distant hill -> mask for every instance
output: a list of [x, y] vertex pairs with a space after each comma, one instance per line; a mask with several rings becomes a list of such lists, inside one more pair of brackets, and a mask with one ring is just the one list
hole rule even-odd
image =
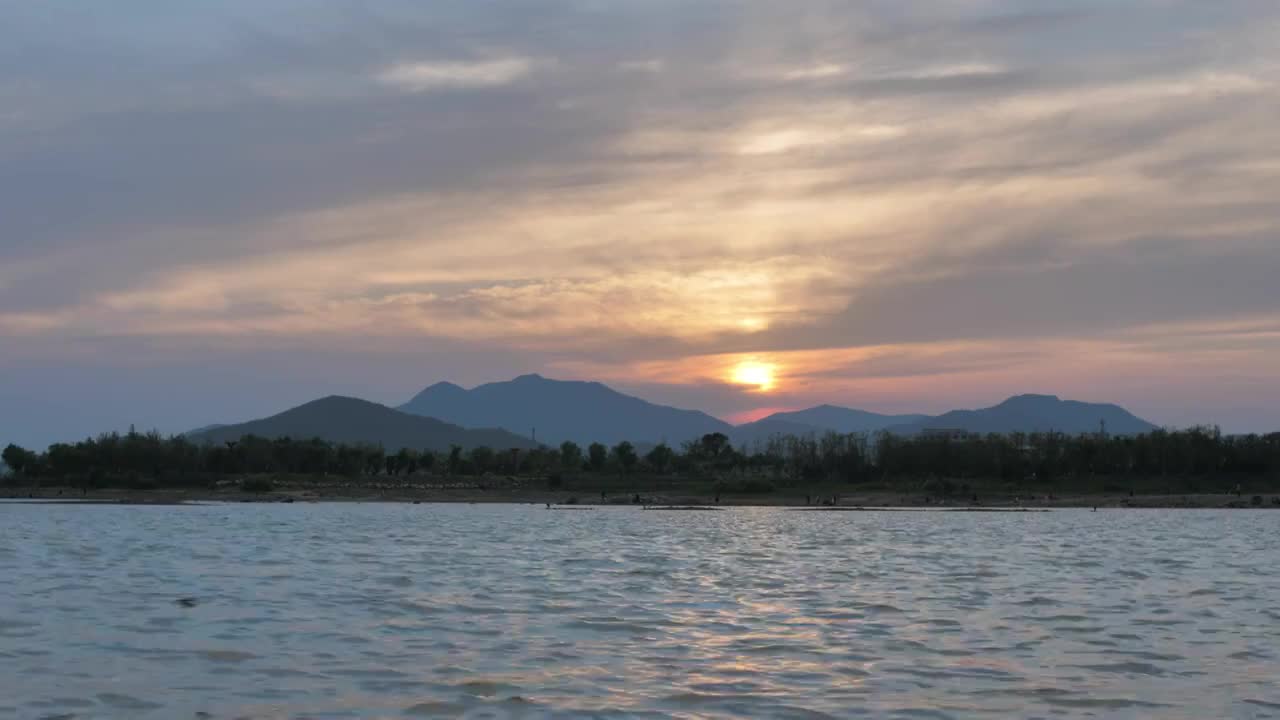
[[1135, 416], [1119, 406], [1112, 404], [1101, 404], [1062, 400], [1056, 396], [1027, 394], [1012, 397], [993, 407], [974, 410], [955, 410], [938, 416], [890, 427], [888, 431], [900, 434], [915, 434], [927, 429], [953, 429], [979, 433], [999, 433], [1053, 431], [1076, 434], [1098, 431], [1104, 421], [1107, 432], [1116, 435], [1130, 435], [1143, 433], [1158, 429], [1156, 425]]
[[647, 446], [662, 441], [675, 445], [716, 431], [728, 435], [735, 446], [746, 449], [777, 435], [821, 435], [828, 432], [873, 433], [885, 430], [899, 434], [916, 434], [927, 429], [950, 429], [981, 433], [1032, 432], [1054, 430], [1071, 434], [1097, 431], [1104, 420], [1109, 433], [1122, 435], [1148, 432], [1158, 427], [1115, 405], [1067, 401], [1051, 395], [1018, 395], [990, 408], [952, 411], [938, 416], [919, 414], [883, 414], [824, 404], [799, 411], [777, 413], [736, 427], [702, 412], [657, 405], [593, 382], [551, 380], [537, 375], [525, 375], [509, 381], [481, 385], [469, 390], [445, 381], [428, 387], [399, 409], [405, 412], [439, 419], [467, 427], [494, 427], [521, 434], [536, 432], [538, 441], [553, 445], [569, 439], [582, 445], [597, 442], [613, 445], [624, 440]]
[[497, 427], [522, 434], [536, 432], [538, 441], [553, 445], [568, 440], [584, 445], [594, 442], [613, 444], [626, 440], [640, 445], [665, 441], [673, 445], [713, 432], [732, 433], [733, 426], [706, 413], [657, 405], [616, 391], [600, 383], [552, 380], [536, 375], [525, 375], [509, 381], [486, 384], [468, 390], [451, 383], [440, 383], [428, 387], [399, 409], [407, 413], [437, 418], [468, 427]]
[[775, 413], [758, 421], [738, 426], [730, 435], [736, 446], [743, 447], [779, 435], [820, 435], [827, 432], [852, 433], [873, 433], [885, 430], [898, 434], [913, 435], [928, 429], [946, 429], [982, 433], [1032, 432], [1053, 430], [1073, 434], [1098, 431], [1105, 420], [1107, 432], [1119, 435], [1139, 434], [1157, 429], [1155, 425], [1133, 415], [1117, 405], [1066, 401], [1047, 395], [1019, 395], [990, 408], [974, 410], [956, 410], [937, 416], [921, 415], [887, 415], [828, 405], [792, 412]]
[[817, 436], [827, 433], [830, 429], [815, 426], [775, 419], [771, 416], [760, 420], [736, 426], [729, 434], [732, 443], [736, 448], [751, 450], [755, 444], [764, 442], [776, 436]]
[[926, 420], [929, 416], [917, 414], [889, 415], [830, 405], [821, 405], [803, 410], [775, 413], [757, 421], [737, 426], [731, 435], [735, 445], [744, 446], [779, 435], [821, 435], [829, 432], [846, 433], [873, 433], [895, 425], [903, 425]]
[[921, 414], [912, 414], [890, 415], [830, 405], [821, 405], [809, 409], [792, 412], [775, 413], [764, 419], [782, 421], [832, 430], [842, 433], [871, 432], [883, 429], [887, 427], [925, 421], [929, 416]]
[[319, 438], [336, 443], [363, 443], [380, 444], [389, 451], [404, 449], [445, 451], [455, 444], [467, 449], [479, 446], [487, 446], [498, 450], [536, 447], [530, 439], [500, 429], [468, 429], [436, 419], [404, 413], [379, 404], [349, 397], [331, 396], [302, 405], [274, 416], [241, 424], [217, 426], [186, 434], [193, 442], [218, 443], [237, 440], [248, 434], [272, 438], [287, 436], [297, 439]]

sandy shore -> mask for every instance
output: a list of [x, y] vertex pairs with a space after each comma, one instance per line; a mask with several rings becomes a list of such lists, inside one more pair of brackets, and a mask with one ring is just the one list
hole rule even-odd
[[1222, 494], [1164, 495], [1090, 494], [1023, 497], [995, 495], [980, 497], [975, 504], [971, 497], [950, 499], [892, 492], [842, 493], [832, 506], [830, 495], [818, 502], [817, 496], [779, 492], [763, 495], [720, 495], [676, 492], [640, 493], [640, 503], [635, 503], [636, 493], [615, 492], [607, 494], [527, 489], [431, 488], [345, 485], [340, 487], [289, 487], [266, 493], [248, 493], [233, 487], [216, 489], [98, 490], [85, 492], [74, 488], [7, 488], [0, 490], [0, 500], [161, 505], [206, 502], [235, 503], [296, 502], [501, 503], [531, 504], [573, 507], [640, 505], [667, 508], [689, 508], [761, 506], [819, 510], [850, 510], [887, 508], [928, 510], [995, 509], [1114, 508], [1205, 508], [1280, 509], [1280, 494], [1234, 496]]

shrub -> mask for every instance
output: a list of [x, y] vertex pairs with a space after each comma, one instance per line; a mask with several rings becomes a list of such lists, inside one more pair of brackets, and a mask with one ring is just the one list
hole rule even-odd
[[242, 492], [259, 493], [265, 493], [274, 491], [275, 487], [273, 482], [270, 478], [260, 477], [258, 478], [248, 478], [242, 481], [240, 488]]
[[147, 491], [158, 489], [158, 484], [154, 479], [142, 476], [138, 473], [134, 472], [128, 475], [125, 480], [125, 487], [130, 490]]
[[774, 492], [776, 488], [772, 483], [766, 480], [758, 479], [747, 479], [734, 482], [721, 482], [716, 484], [715, 489], [717, 493], [740, 494], [766, 494]]
[[951, 480], [935, 478], [931, 478], [923, 483], [921, 490], [927, 494], [932, 495], [949, 496], [955, 493], [956, 489], [956, 485]]

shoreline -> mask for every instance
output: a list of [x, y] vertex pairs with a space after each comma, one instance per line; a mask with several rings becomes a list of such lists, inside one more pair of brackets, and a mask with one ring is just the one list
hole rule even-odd
[[602, 498], [599, 493], [521, 489], [436, 488], [347, 486], [339, 487], [293, 487], [258, 493], [244, 492], [237, 488], [132, 490], [114, 489], [87, 491], [68, 487], [0, 488], [0, 504], [171, 505], [206, 503], [263, 503], [368, 502], [415, 504], [516, 504], [549, 505], [553, 508], [635, 507], [656, 510], [710, 510], [734, 507], [778, 507], [810, 512], [905, 511], [1044, 511], [1058, 509], [1280, 509], [1280, 494], [1191, 494], [1173, 495], [1071, 494], [1059, 496], [983, 496], [975, 503], [969, 498], [939, 498], [922, 494], [875, 491], [841, 493], [834, 504], [828, 495], [825, 503], [812, 502], [815, 496], [784, 492], [761, 495], [735, 495], [698, 492], [640, 493], [641, 502], [633, 502], [637, 493], [615, 492]]

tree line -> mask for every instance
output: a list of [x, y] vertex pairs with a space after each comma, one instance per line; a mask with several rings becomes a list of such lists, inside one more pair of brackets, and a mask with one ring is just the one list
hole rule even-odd
[[1104, 483], [1103, 491], [1109, 479], [1184, 479], [1182, 491], [1217, 491], [1246, 480], [1251, 487], [1280, 485], [1280, 434], [1228, 436], [1211, 427], [1177, 431], [1160, 430], [1138, 436], [1066, 435], [1058, 432], [994, 434], [963, 439], [832, 433], [819, 436], [778, 436], [743, 447], [734, 447], [726, 436], [717, 432], [677, 447], [661, 444], [641, 449], [631, 442], [582, 446], [572, 442], [529, 450], [451, 447], [448, 451], [402, 449], [391, 453], [376, 445], [331, 443], [318, 439], [243, 437], [239, 441], [213, 445], [196, 444], [182, 436], [164, 437], [155, 432], [112, 433], [74, 443], [55, 444], [42, 453], [10, 445], [0, 453], [11, 483], [44, 482], [90, 487], [188, 485], [228, 476], [271, 475], [407, 478], [503, 475], [541, 476], [549, 478], [625, 475], [734, 479], [762, 488], [819, 483], [917, 482], [940, 494], [965, 491], [970, 482], [999, 482], [1011, 487], [1075, 487], [1087, 480]]

